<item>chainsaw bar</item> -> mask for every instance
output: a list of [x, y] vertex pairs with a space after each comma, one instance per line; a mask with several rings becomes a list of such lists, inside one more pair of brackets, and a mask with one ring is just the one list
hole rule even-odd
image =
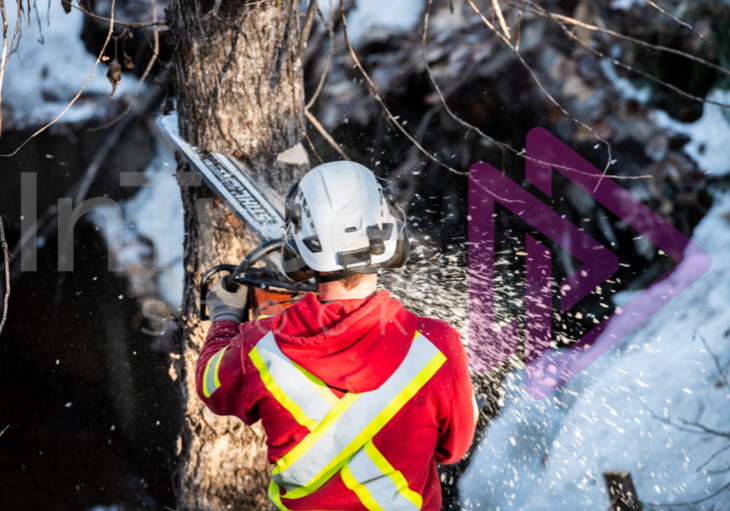
[[159, 117], [157, 121], [159, 125], [175, 147], [204, 178], [207, 183], [263, 242], [284, 237], [284, 219], [280, 211], [266, 196], [260, 187], [256, 185], [244, 166], [235, 159], [224, 154], [203, 152], [187, 143], [179, 134], [177, 112], [173, 112], [169, 115]]

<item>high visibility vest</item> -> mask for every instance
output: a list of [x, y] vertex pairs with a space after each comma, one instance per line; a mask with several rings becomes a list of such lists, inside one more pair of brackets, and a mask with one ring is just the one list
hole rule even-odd
[[285, 499], [296, 499], [313, 493], [339, 472], [346, 486], [353, 491], [369, 511], [420, 510], [423, 503], [422, 496], [410, 489], [404, 475], [395, 469], [373, 444], [373, 438], [388, 422], [431, 378], [447, 359], [426, 337], [417, 332], [405, 358], [398, 368], [378, 389], [358, 394], [348, 392], [339, 400], [322, 381], [288, 358], [277, 346], [273, 334], [270, 332], [248, 353], [265, 386], [280, 404], [291, 413], [298, 423], [308, 428], [311, 432], [276, 463], [269, 489], [269, 497], [280, 510], [288, 511], [282, 502], [281, 487], [286, 489]]

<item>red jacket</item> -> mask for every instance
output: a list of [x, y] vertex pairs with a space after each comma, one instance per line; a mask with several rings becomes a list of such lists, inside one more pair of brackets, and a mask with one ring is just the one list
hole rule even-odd
[[[405, 401], [372, 438], [370, 449], [381, 461], [379, 466], [399, 488], [399, 492], [424, 511], [441, 509], [441, 493], [436, 463], [455, 464], [466, 452], [473, 437], [477, 415], [467, 361], [458, 333], [443, 321], [415, 316], [385, 290], [368, 299], [320, 302], [312, 292], [279, 315], [238, 325], [230, 320], [213, 323], [198, 361], [196, 379], [198, 395], [213, 412], [220, 415], [234, 415], [250, 426], [261, 419], [267, 436], [268, 460], [275, 465], [309, 435], [313, 425], [306, 424], [281, 394], [288, 392], [283, 381], [281, 389], [272, 382], [261, 357], [268, 332], [274, 332], [268, 346], [293, 363], [313, 380], [337, 397], [327, 396], [332, 404], [350, 393], [353, 398], [388, 386], [383, 384], [395, 374], [406, 358], [416, 356], [416, 332], [420, 333], [419, 346], [426, 346], [441, 358], [427, 381], [411, 396], [406, 392]], [[370, 492], [377, 499], [373, 489], [369, 492], [358, 486], [356, 467], [348, 465], [329, 476], [325, 483], [300, 498], [287, 498], [287, 486], [276, 488], [280, 508], [295, 510], [367, 510]]]

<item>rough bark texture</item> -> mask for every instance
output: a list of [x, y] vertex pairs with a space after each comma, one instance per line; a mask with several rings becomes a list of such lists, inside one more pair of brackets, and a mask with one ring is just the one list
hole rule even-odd
[[[302, 112], [302, 78], [298, 61], [299, 33], [298, 4], [283, 0], [262, 3], [222, 2], [216, 13], [213, 2], [174, 0], [166, 13], [173, 43], [173, 72], [181, 134], [192, 144], [206, 150], [234, 154], [279, 193], [284, 193], [294, 178], [299, 178], [306, 168], [277, 162], [276, 155], [300, 142], [301, 132], [297, 112]], [[179, 447], [181, 454], [178, 469], [178, 510], [270, 509], [267, 495], [269, 468], [266, 458], [265, 436], [260, 423], [253, 427], [244, 426], [238, 419], [213, 416], [196, 396], [194, 377], [195, 364], [210, 323], [199, 320], [199, 290], [202, 273], [213, 265], [224, 263], [237, 264], [253, 246], [255, 240], [242, 223], [204, 188], [182, 188], [185, 216], [185, 291], [178, 339], [181, 353], [176, 369], [179, 375], [184, 418]], [[179, 160], [178, 171], [189, 171], [188, 165]]]
[[222, 2], [216, 12], [213, 2], [175, 0], [168, 11], [168, 21], [172, 33], [176, 95], [181, 134], [192, 145], [211, 151], [233, 154], [259, 172], [276, 189], [283, 191], [296, 173], [292, 166], [276, 164], [276, 155], [298, 143], [302, 135], [297, 113], [303, 113], [303, 84], [298, 56], [300, 31], [297, 2], [280, 0], [269, 2]]

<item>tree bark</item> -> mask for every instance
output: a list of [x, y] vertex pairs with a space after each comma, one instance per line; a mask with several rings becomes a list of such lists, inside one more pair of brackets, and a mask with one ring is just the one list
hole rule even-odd
[[[300, 142], [302, 134], [297, 114], [303, 112], [303, 87], [299, 49], [298, 3], [287, 0], [264, 2], [221, 2], [217, 10], [213, 1], [173, 0], [167, 12], [173, 48], [172, 73], [175, 85], [180, 132], [189, 143], [203, 150], [233, 154], [279, 194], [283, 194], [294, 179], [300, 177], [307, 168], [278, 162], [276, 155]], [[180, 458], [178, 468], [178, 510], [270, 509], [267, 494], [269, 474], [264, 433], [260, 423], [249, 428], [235, 418], [214, 416], [202, 403], [195, 392], [195, 364], [210, 323], [199, 319], [199, 290], [202, 273], [213, 265], [224, 263], [237, 264], [254, 245], [254, 238], [240, 221], [206, 188], [182, 188], [185, 217], [185, 287], [178, 341], [181, 356], [177, 363], [184, 418], [179, 444]], [[178, 172], [190, 171], [186, 163], [178, 158]]]

